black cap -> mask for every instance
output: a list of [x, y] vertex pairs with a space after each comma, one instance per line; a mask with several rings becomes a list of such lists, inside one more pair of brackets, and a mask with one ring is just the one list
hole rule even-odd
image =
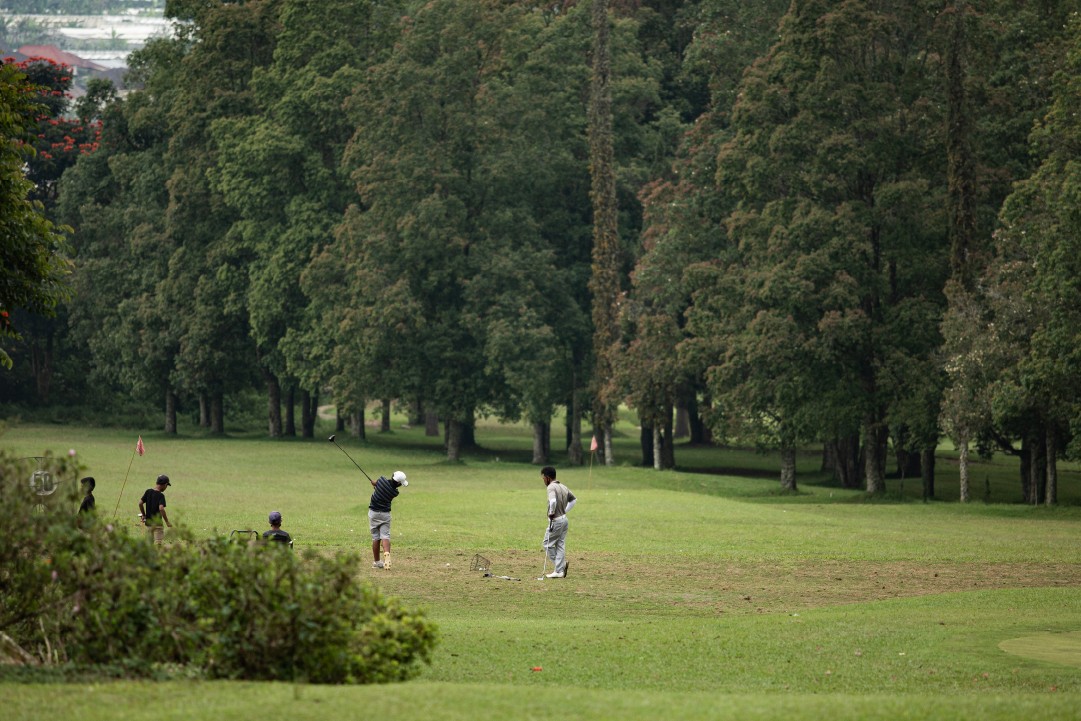
[[157, 485], [164, 485], [168, 486], [172, 484], [171, 483], [169, 478], [166, 474], [162, 474], [157, 477]]

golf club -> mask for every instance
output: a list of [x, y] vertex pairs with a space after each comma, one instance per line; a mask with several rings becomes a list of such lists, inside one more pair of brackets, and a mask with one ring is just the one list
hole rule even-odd
[[333, 434], [327, 439], [331, 442], [349, 458], [353, 463], [370, 482], [373, 480], [370, 477], [345, 450], [344, 448], [343, 448], [335, 442], [336, 434]]
[[546, 578], [545, 573], [548, 554], [548, 542], [550, 537], [551, 525], [551, 520], [547, 529], [543, 544], [544, 556], [542, 567], [542, 574], [535, 580], [543, 580]]

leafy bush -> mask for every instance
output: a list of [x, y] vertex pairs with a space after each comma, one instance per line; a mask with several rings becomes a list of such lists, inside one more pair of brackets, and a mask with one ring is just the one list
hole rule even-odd
[[[40, 460], [12, 458], [9, 453], [0, 450], [0, 506], [4, 511], [0, 516], [0, 601], [0, 631], [17, 638], [33, 637], [43, 642], [42, 619], [56, 602], [58, 596], [54, 581], [55, 560], [49, 549], [70, 547], [78, 542], [82, 518], [71, 522], [71, 513], [78, 505], [77, 477], [79, 466], [73, 457], [53, 457], [50, 453]], [[37, 495], [30, 487], [31, 475], [40, 471], [60, 480], [56, 491], [50, 495]], [[52, 655], [47, 642], [41, 658], [48, 658]], [[55, 519], [62, 516], [69, 522], [55, 523]]]
[[181, 529], [169, 545], [156, 547], [140, 535], [104, 521], [75, 517], [66, 509], [48, 513], [33, 510], [33, 497], [9, 477], [9, 462], [0, 451], [0, 505], [0, 535], [6, 542], [0, 551], [0, 628], [24, 650], [42, 662], [126, 668], [132, 675], [149, 675], [171, 667], [208, 677], [273, 680], [302, 680], [319, 683], [364, 683], [410, 679], [429, 658], [437, 639], [435, 626], [421, 613], [408, 610], [356, 578], [360, 558], [352, 553], [329, 558], [311, 554], [303, 558], [278, 544], [239, 543], [223, 538], [197, 541]]

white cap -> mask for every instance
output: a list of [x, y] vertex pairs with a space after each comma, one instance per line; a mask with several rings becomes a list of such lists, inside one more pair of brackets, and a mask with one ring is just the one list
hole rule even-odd
[[402, 486], [408, 486], [408, 482], [407, 477], [405, 473], [399, 470], [394, 472], [391, 478]]

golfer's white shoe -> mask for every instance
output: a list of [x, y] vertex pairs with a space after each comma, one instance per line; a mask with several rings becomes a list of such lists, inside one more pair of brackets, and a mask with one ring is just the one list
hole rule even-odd
[[382, 563], [384, 568], [389, 569], [391, 566], [391, 561], [390, 552], [386, 552], [384, 555], [384, 559]]
[[373, 568], [384, 568], [384, 562], [382, 561], [375, 561], [373, 564]]
[[566, 574], [557, 572], [553, 572], [545, 575], [546, 578], [564, 578]]

